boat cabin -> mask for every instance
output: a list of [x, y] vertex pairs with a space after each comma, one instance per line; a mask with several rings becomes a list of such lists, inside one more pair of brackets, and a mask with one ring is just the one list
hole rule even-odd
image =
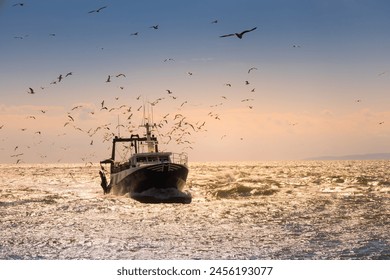
[[[145, 137], [141, 137], [137, 134], [132, 134], [130, 138], [121, 138], [117, 136], [113, 138], [112, 154], [111, 158], [104, 160], [99, 163], [104, 164], [110, 164], [111, 173], [121, 172], [120, 171], [145, 165], [165, 163], [174, 163], [187, 165], [188, 159], [187, 155], [185, 153], [179, 154], [168, 152], [159, 152], [158, 147], [158, 142], [156, 137], [152, 135], [150, 130], [150, 126], [147, 122], [145, 125], [147, 132]], [[121, 142], [125, 143], [129, 143], [130, 150], [132, 155], [129, 160], [120, 162], [116, 160], [116, 144]], [[147, 150], [145, 152], [141, 150]]]
[[169, 152], [161, 152], [157, 153], [141, 153], [135, 154], [131, 157], [129, 161], [131, 166], [134, 167], [147, 164], [169, 163], [171, 162], [171, 158], [169, 157], [173, 154]]

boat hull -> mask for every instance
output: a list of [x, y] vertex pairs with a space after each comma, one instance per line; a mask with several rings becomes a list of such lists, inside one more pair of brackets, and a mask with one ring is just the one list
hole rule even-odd
[[188, 169], [185, 165], [173, 163], [158, 163], [160, 164], [143, 165], [145, 166], [131, 168], [111, 174], [110, 185], [109, 184], [110, 193], [117, 195], [123, 195], [127, 194], [134, 199], [146, 203], [191, 203], [191, 196], [182, 192], [185, 185], [188, 173]]

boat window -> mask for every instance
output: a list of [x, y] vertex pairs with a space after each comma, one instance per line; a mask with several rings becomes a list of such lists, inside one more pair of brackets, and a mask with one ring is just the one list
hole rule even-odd
[[147, 158], [145, 157], [137, 157], [137, 162], [146, 162], [147, 160]]
[[148, 161], [150, 162], [153, 162], [157, 161], [157, 157], [155, 156], [152, 156], [148, 157]]

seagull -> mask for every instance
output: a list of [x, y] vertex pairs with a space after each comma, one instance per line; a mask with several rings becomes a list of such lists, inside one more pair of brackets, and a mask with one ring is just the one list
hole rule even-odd
[[122, 73], [116, 75], [117, 78], [121, 76], [126, 77], [126, 75]]
[[13, 7], [18, 6], [24, 6], [24, 3], [17, 3], [12, 5]]
[[79, 105], [74, 107], [70, 110], [72, 111], [82, 107], [83, 106]]
[[73, 74], [73, 72], [70, 72], [66, 74], [65, 77], [67, 77]]
[[253, 28], [248, 30], [245, 30], [240, 33], [233, 33], [219, 36], [221, 37], [225, 37], [236, 36], [240, 39], [242, 39], [242, 38], [244, 34], [255, 30], [256, 29], [258, 28], [256, 27]]
[[107, 8], [107, 6], [102, 6], [104, 7], [101, 7], [95, 10], [90, 11], [87, 13], [94, 13], [94, 12], [98, 13], [103, 9]]
[[111, 79], [110, 81], [111, 77], [109, 74], [107, 79], [106, 82], [106, 83], [111, 82]]
[[29, 88], [29, 92], [27, 93], [34, 94], [35, 94], [35, 92], [30, 86]]
[[24, 155], [24, 153], [18, 153], [20, 154], [16, 154], [9, 156], [12, 157], [18, 157]]
[[252, 70], [259, 70], [255, 67], [251, 67], [248, 71], [248, 75]]
[[381, 125], [384, 124], [384, 121], [380, 122], [377, 124]]
[[156, 30], [159, 28], [159, 25], [154, 25], [149, 28], [152, 28]]
[[215, 20], [210, 23], [214, 24], [218, 23], [218, 20]]
[[130, 36], [136, 36], [140, 33], [139, 32], [135, 32], [135, 33], [130, 34]]

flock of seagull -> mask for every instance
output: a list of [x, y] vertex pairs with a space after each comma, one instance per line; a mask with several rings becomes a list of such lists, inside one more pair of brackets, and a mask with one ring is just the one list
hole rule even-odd
[[[137, 132], [137, 126], [131, 121], [135, 113], [140, 114], [141, 109], [144, 108], [145, 104], [133, 107], [126, 104], [108, 107], [105, 100], [102, 100], [99, 107], [94, 109], [84, 107], [84, 105], [77, 105], [71, 108], [67, 113], [63, 125], [64, 129], [69, 127], [86, 135], [89, 137], [88, 143], [92, 147], [96, 142], [94, 136], [101, 132], [102, 142], [107, 142], [111, 140], [113, 136], [119, 133], [121, 129], [128, 133]], [[159, 97], [156, 100], [147, 102], [153, 107], [167, 99], [170, 104], [175, 101], [179, 102], [176, 107], [180, 112], [166, 114], [159, 122], [154, 124], [155, 129], [163, 140], [163, 144], [168, 144], [173, 141], [178, 145], [184, 145], [183, 150], [189, 149], [193, 149], [191, 138], [191, 134], [206, 131], [206, 120], [190, 121], [189, 117], [184, 115], [182, 110], [189, 101], [180, 101], [179, 96], [175, 95], [171, 89], [166, 89], [166, 96]], [[80, 111], [87, 111], [90, 116], [95, 116], [98, 114], [111, 114], [122, 115], [127, 124], [113, 124], [112, 122], [104, 124], [99, 124], [93, 127], [83, 127], [82, 123], [78, 118]], [[60, 74], [55, 78], [46, 86], [40, 86], [39, 90], [44, 90], [48, 85], [56, 85], [73, 75], [72, 71], [65, 74]], [[16, 158], [16, 163], [22, 163], [24, 152], [18, 152], [22, 149], [22, 145], [16, 145], [13, 152], [9, 157]], [[241, 40], [244, 34], [254, 31], [258, 28], [256, 27], [236, 33], [227, 34], [219, 36], [220, 38], [235, 36]], [[113, 79], [126, 78], [126, 74], [120, 73], [118, 74], [108, 74], [105, 83], [112, 83]], [[221, 120], [220, 114], [211, 111], [206, 115], [215, 120]], [[104, 6], [88, 11], [88, 14], [100, 13], [109, 6]], [[91, 164], [94, 153], [92, 153], [88, 156], [81, 157], [84, 162]], [[33, 95], [37, 94], [38, 90], [32, 87], [28, 87], [27, 93]], [[25, 118], [32, 120], [38, 120], [39, 116], [30, 115]], [[160, 26], [158, 24], [149, 26], [151, 29], [158, 30]], [[16, 3], [11, 6], [25, 7], [25, 3]], [[174, 58], [167, 58], [162, 62], [175, 62]], [[15, 36], [16, 39], [24, 39], [30, 35]], [[241, 99], [241, 102], [251, 102], [253, 98]], [[42, 131], [34, 131], [34, 135], [43, 136]], [[223, 105], [223, 102], [215, 105], [210, 105], [210, 107], [215, 107]], [[41, 109], [39, 114], [46, 114], [47, 110]], [[248, 74], [252, 71], [258, 68], [252, 67], [248, 70]], [[136, 32], [129, 34], [136, 37], [140, 32]], [[64, 152], [71, 147], [60, 147]], [[140, 102], [141, 94], [134, 99]], [[58, 135], [58, 137], [66, 136], [67, 132]], [[192, 76], [194, 72], [188, 71], [187, 75]], [[25, 132], [28, 128], [22, 128], [21, 131]], [[252, 109], [254, 105], [248, 105], [248, 108]], [[55, 37], [55, 32], [48, 35]], [[249, 81], [245, 81], [245, 85], [249, 85]], [[223, 100], [227, 100], [227, 96], [223, 96]], [[41, 139], [36, 145], [43, 143]], [[29, 149], [33, 146], [29, 145], [25, 149]], [[46, 155], [41, 155], [42, 159], [46, 158]], [[211, 22], [214, 24], [219, 20], [215, 20]], [[227, 84], [231, 88], [231, 83]], [[123, 90], [123, 86], [118, 87]], [[0, 129], [4, 129], [2, 124]], [[117, 96], [115, 100], [120, 99]], [[251, 92], [255, 91], [254, 87]]]
[[[185, 115], [185, 108], [190, 105], [187, 100], [181, 100], [179, 95], [176, 95], [172, 89], [165, 89], [158, 99], [151, 101], [144, 101], [140, 105], [142, 95], [138, 95], [134, 100], [134, 104], [131, 105], [127, 104], [108, 106], [107, 102], [118, 103], [119, 97], [115, 97], [115, 101], [105, 100], [100, 101], [93, 109], [80, 104], [72, 107], [65, 116], [63, 125], [64, 129], [70, 128], [80, 132], [87, 136], [89, 146], [94, 146], [96, 143], [96, 135], [100, 134], [99, 138], [103, 143], [111, 141], [112, 137], [122, 132], [127, 134], [136, 133], [138, 126], [134, 124], [133, 120], [134, 114], [138, 115], [142, 113], [142, 108], [145, 108], [145, 102], [154, 108], [159, 103], [164, 101], [176, 105], [177, 112], [171, 112], [167, 114], [157, 123], [155, 123], [155, 129], [162, 139], [164, 144], [168, 144], [174, 142], [178, 145], [182, 145], [184, 150], [193, 148], [192, 134], [207, 131], [207, 126], [208, 120], [191, 120], [191, 117]], [[126, 124], [108, 122], [108, 123], [85, 127], [85, 125], [80, 117], [81, 113], [87, 113], [91, 118], [100, 115], [100, 119], [104, 118], [109, 119], [114, 115], [126, 120]], [[254, 27], [249, 29], [238, 32], [225, 34], [219, 36], [220, 38], [231, 37], [242, 39], [249, 33], [255, 31], [258, 27]], [[246, 104], [247, 109], [254, 109], [253, 105], [255, 89], [253, 86], [248, 91], [252, 96], [240, 99], [241, 104]], [[64, 74], [58, 74], [48, 85], [56, 85], [73, 76], [73, 72], [65, 72]], [[119, 79], [127, 79], [126, 73], [118, 73], [116, 74], [108, 74], [104, 82], [107, 84], [113, 83]], [[10, 157], [15, 158], [17, 163], [23, 162], [23, 154], [21, 145], [16, 145]], [[207, 115], [213, 121], [218, 121], [222, 118], [221, 114], [211, 108]], [[221, 102], [208, 106], [212, 108], [223, 106], [229, 98], [223, 94]], [[95, 154], [93, 152], [86, 156], [82, 157], [82, 160], [91, 165]], [[89, 14], [100, 13], [109, 7], [103, 6], [86, 12]], [[33, 95], [39, 92], [32, 87], [28, 87], [27, 93]], [[247, 71], [248, 75], [257, 70], [257, 67], [251, 66]], [[45, 133], [40, 130], [34, 131], [34, 135], [41, 137]], [[25, 7], [24, 3], [20, 2], [12, 5], [14, 7]], [[32, 120], [36, 120], [38, 116], [30, 115], [25, 118]], [[175, 62], [174, 58], [167, 58], [162, 62]], [[242, 85], [251, 86], [251, 81], [245, 80]], [[160, 28], [158, 24], [149, 27], [155, 30]], [[224, 86], [231, 88], [233, 83], [227, 82]], [[39, 114], [46, 114], [47, 110], [41, 109]], [[129, 34], [136, 37], [140, 32], [136, 32]], [[64, 152], [71, 147], [60, 147]], [[0, 133], [6, 125], [0, 124]], [[211, 24], [217, 24], [219, 20], [213, 20]], [[192, 76], [194, 72], [188, 71], [187, 75]], [[21, 39], [29, 35], [14, 37]], [[41, 86], [39, 90], [44, 90], [47, 86]], [[66, 131], [58, 136], [60, 137], [66, 135]], [[124, 86], [119, 86], [119, 90], [124, 90]], [[220, 139], [228, 137], [225, 133]], [[295, 122], [290, 124], [294, 126], [299, 123]], [[293, 45], [294, 48], [299, 48], [299, 45]], [[26, 128], [22, 128], [21, 131], [26, 131]], [[41, 158], [46, 158], [46, 155], [42, 155]], [[42, 143], [41, 139], [36, 145]], [[53, 32], [50, 36], [56, 36]], [[384, 124], [383, 120], [379, 125]], [[30, 145], [24, 148], [31, 148]], [[355, 102], [361, 102], [360, 99]]]

